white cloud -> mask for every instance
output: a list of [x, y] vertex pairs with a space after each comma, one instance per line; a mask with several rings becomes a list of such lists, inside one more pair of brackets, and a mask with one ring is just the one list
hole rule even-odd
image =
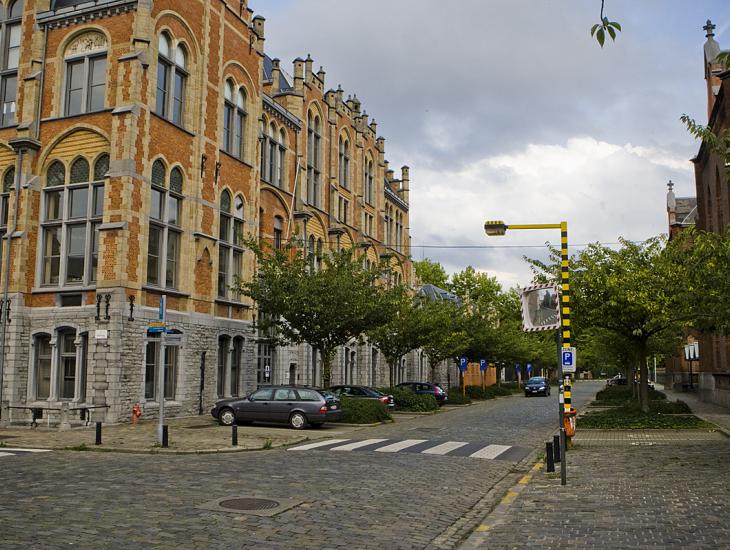
[[[508, 224], [569, 222], [570, 243], [616, 242], [619, 237], [642, 240], [666, 231], [665, 184], [670, 179], [690, 179], [691, 165], [662, 150], [607, 143], [585, 136], [572, 138], [562, 145], [530, 144], [522, 151], [482, 158], [458, 170], [414, 170], [411, 198], [411, 230], [416, 260], [424, 256], [443, 262], [449, 271], [459, 271], [469, 264], [496, 276], [507, 286], [530, 283], [531, 275], [521, 256], [546, 257], [542, 248], [510, 248], [522, 245], [539, 247], [546, 241], [559, 242], [557, 231], [514, 231], [501, 238], [487, 238], [482, 229], [486, 219], [504, 219]], [[438, 244], [506, 247], [490, 249], [422, 249], [417, 246]]]

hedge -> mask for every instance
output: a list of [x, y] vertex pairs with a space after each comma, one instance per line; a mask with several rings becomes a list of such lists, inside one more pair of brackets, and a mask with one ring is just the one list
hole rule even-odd
[[420, 395], [415, 393], [410, 390], [404, 388], [391, 387], [377, 388], [380, 392], [394, 396], [395, 405], [397, 410], [416, 412], [426, 412], [436, 410], [439, 408], [437, 401], [433, 395]]
[[451, 387], [448, 392], [448, 399], [446, 404], [457, 405], [471, 404], [471, 399], [468, 393], [465, 398], [460, 387]]
[[386, 421], [391, 419], [387, 406], [383, 403], [374, 399], [352, 398], [344, 397], [341, 400], [341, 406], [342, 414], [339, 422], [358, 424], [369, 424]]

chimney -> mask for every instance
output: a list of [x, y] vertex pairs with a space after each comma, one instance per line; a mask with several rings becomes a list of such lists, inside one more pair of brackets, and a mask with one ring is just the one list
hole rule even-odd
[[670, 227], [677, 222], [676, 217], [676, 199], [675, 195], [673, 191], [674, 183], [670, 180], [667, 185], [668, 189], [667, 196], [667, 209]]
[[355, 113], [359, 114], [361, 110], [361, 101], [358, 99], [356, 94], [355, 94], [352, 99], [352, 104], [353, 102], [352, 108]]
[[377, 123], [374, 118], [370, 123], [369, 127], [373, 133], [373, 134], [377, 134]]
[[402, 173], [401, 178], [402, 183], [401, 186], [401, 198], [405, 201], [403, 202], [409, 203], [409, 167], [406, 165], [401, 168]]
[[317, 76], [321, 82], [324, 87], [325, 81], [325, 76], [326, 74], [321, 65], [320, 68], [317, 74]]
[[301, 58], [296, 58], [293, 63], [294, 65], [294, 89], [298, 92], [302, 92], [303, 90], [305, 63]]
[[310, 82], [312, 78], [313, 72], [313, 59], [312, 59], [310, 54], [308, 54], [306, 59], [305, 62], [305, 81]]
[[708, 19], [705, 26], [703, 28], [706, 32], [706, 40], [704, 48], [705, 77], [707, 84], [707, 95], [708, 121], [710, 117], [714, 107], [716, 95], [720, 88], [721, 82], [718, 76], [725, 69], [722, 64], [715, 61], [718, 55], [721, 51], [719, 44], [714, 39], [714, 29], [717, 27]]
[[276, 58], [272, 60], [272, 94], [278, 93], [280, 89], [280, 79], [281, 75], [280, 68], [280, 59]]
[[343, 102], [343, 98], [344, 92], [340, 84], [338, 87], [336, 91], [337, 103], [339, 104]]
[[265, 39], [265, 18], [259, 15], [258, 15], [253, 18], [253, 30], [256, 35], [258, 39], [256, 46], [257, 51], [263, 52], [263, 46]]

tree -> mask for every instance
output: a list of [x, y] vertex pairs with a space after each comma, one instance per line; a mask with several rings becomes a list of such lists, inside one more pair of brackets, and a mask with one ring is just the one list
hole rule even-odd
[[646, 360], [651, 341], [666, 333], [681, 334], [683, 328], [689, 325], [690, 317], [687, 307], [686, 286], [686, 264], [681, 256], [666, 250], [664, 238], [653, 238], [640, 245], [621, 239], [621, 249], [613, 250], [599, 244], [592, 244], [580, 253], [576, 261], [571, 288], [573, 301], [572, 324], [585, 328], [592, 327], [608, 330], [623, 337], [634, 352], [640, 374], [639, 396], [642, 410], [648, 413], [648, 372]]
[[258, 270], [253, 281], [238, 283], [239, 291], [255, 300], [259, 313], [259, 328], [272, 335], [271, 340], [277, 343], [308, 343], [322, 355], [322, 383], [327, 388], [331, 381], [331, 367], [337, 348], [388, 321], [388, 301], [385, 288], [377, 283], [381, 272], [377, 269], [365, 269], [352, 250], [333, 252], [323, 258], [324, 265], [321, 270], [315, 269], [301, 253], [290, 245], [281, 250], [264, 249], [253, 243], [248, 243], [258, 259]]
[[447, 288], [459, 297], [466, 306], [468, 310], [476, 314], [487, 316], [495, 316], [497, 312], [497, 306], [498, 300], [501, 290], [501, 286], [496, 279], [485, 273], [477, 272], [472, 266], [468, 266], [464, 271], [453, 275], [450, 283]]
[[464, 352], [470, 343], [462, 307], [456, 303], [446, 300], [422, 301], [421, 310], [421, 324], [422, 346], [431, 366], [432, 372], [431, 380], [435, 382], [435, 369], [438, 364], [447, 359], [454, 360]]
[[386, 297], [388, 314], [388, 321], [367, 331], [368, 338], [383, 354], [389, 366], [389, 381], [391, 386], [395, 385], [394, 368], [407, 353], [419, 347], [423, 339], [422, 322], [423, 315], [414, 299], [402, 285], [389, 290]]
[[420, 261], [416, 261], [413, 263], [418, 279], [424, 284], [431, 284], [445, 290], [448, 285], [448, 276], [443, 266], [439, 263], [426, 258], [426, 259]]

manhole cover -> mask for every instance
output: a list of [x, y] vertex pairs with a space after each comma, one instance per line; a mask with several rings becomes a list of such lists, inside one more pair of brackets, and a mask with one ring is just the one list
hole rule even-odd
[[270, 510], [279, 506], [278, 502], [273, 500], [254, 498], [238, 498], [234, 499], [220, 501], [219, 506], [228, 509], [241, 511]]

